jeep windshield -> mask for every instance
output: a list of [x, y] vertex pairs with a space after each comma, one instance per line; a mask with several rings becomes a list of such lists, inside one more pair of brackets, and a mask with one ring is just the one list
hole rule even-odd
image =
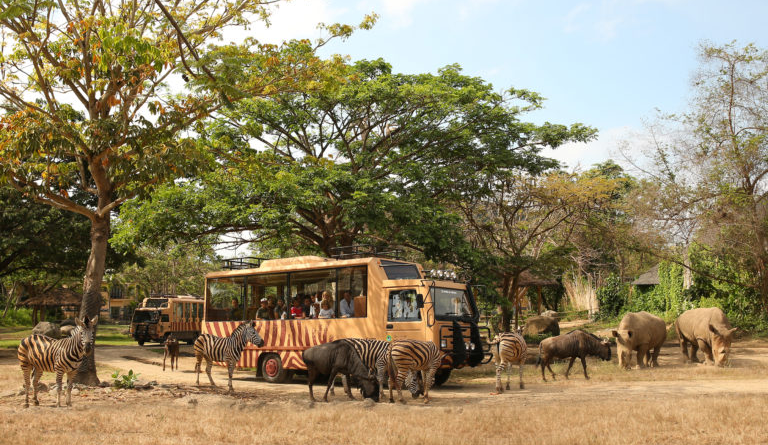
[[133, 318], [132, 323], [143, 323], [152, 322], [156, 321], [157, 317], [157, 311], [152, 310], [148, 311], [144, 310], [135, 310]]
[[472, 318], [472, 311], [467, 297], [466, 290], [462, 289], [453, 289], [436, 287], [432, 289], [433, 291], [433, 296], [436, 320], [468, 320]]

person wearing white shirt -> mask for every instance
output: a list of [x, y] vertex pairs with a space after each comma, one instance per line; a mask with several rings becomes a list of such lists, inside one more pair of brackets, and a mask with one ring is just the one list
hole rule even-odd
[[340, 303], [340, 317], [354, 317], [354, 302], [352, 299], [349, 291], [345, 291], [343, 294], [343, 298]]

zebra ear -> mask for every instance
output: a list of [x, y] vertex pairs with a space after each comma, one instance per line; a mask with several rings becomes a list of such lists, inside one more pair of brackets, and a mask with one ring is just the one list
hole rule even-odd
[[97, 325], [99, 316], [97, 315], [89, 321], [91, 326], [95, 326]]
[[85, 328], [85, 321], [87, 320], [87, 316], [82, 319], [78, 318], [80, 317], [75, 317], [75, 322], [78, 327]]
[[255, 328], [256, 324], [255, 321], [251, 321], [250, 323], [251, 327]]

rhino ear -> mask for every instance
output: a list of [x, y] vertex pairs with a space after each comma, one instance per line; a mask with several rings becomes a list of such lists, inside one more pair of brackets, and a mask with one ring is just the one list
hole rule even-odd
[[711, 332], [715, 334], [720, 336], [721, 335], [719, 331], [714, 326], [710, 324], [709, 327], [710, 332]]
[[612, 336], [617, 338], [621, 336], [620, 335], [618, 331], [616, 330], [612, 330]]
[[729, 329], [727, 335], [728, 337], [732, 336], [735, 332], [739, 330], [739, 329], [737, 326], [736, 328]]

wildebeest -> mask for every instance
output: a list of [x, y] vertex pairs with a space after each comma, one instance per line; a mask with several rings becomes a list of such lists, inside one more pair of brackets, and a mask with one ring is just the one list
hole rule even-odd
[[[698, 362], [696, 354], [699, 347], [705, 353], [705, 363], [711, 362], [719, 366], [725, 365], [728, 359], [733, 333], [739, 328], [733, 328], [722, 310], [716, 308], [701, 308], [689, 310], [680, 315], [674, 324], [682, 352], [687, 361]], [[691, 354], [689, 358], [687, 347], [687, 343], [691, 343]]]
[[586, 362], [585, 358], [589, 355], [598, 357], [606, 361], [610, 360], [611, 355], [609, 342], [594, 335], [581, 330], [576, 330], [569, 333], [545, 339], [540, 343], [539, 348], [540, 356], [537, 362], [541, 367], [542, 378], [546, 382], [545, 371], [545, 366], [550, 372], [555, 380], [555, 375], [550, 366], [551, 362], [555, 359], [571, 358], [570, 362], [565, 374], [566, 379], [567, 379], [572, 366], [577, 357], [581, 359], [585, 378], [589, 379], [587, 372]]
[[[342, 340], [337, 340], [332, 342], [315, 346], [303, 351], [302, 357], [307, 367], [310, 399], [314, 402], [313, 385], [319, 375], [328, 375], [328, 384], [323, 399], [326, 403], [329, 390], [333, 385], [337, 374], [345, 375], [358, 383], [364, 398], [371, 398], [375, 401], [379, 401], [379, 387], [375, 377], [364, 364], [351, 344]], [[352, 398], [351, 393], [345, 388], [348, 396]]]
[[171, 370], [173, 371], [175, 363], [177, 370], [178, 368], [179, 342], [171, 333], [166, 339], [164, 343], [163, 371], [165, 371], [166, 363], [166, 359], [170, 357]]

